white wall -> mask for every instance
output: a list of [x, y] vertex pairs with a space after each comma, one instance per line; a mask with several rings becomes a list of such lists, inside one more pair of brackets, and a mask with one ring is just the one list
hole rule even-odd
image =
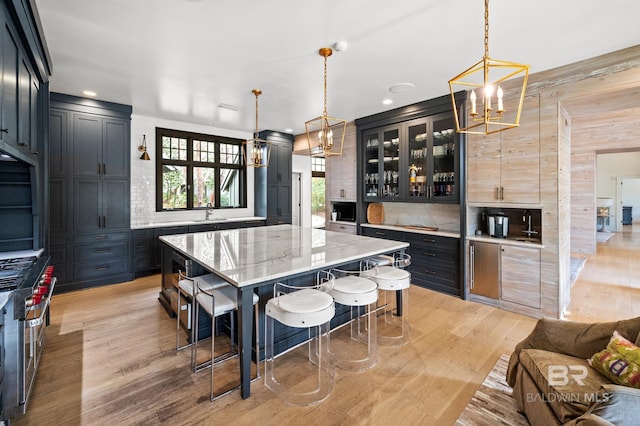
[[[157, 153], [155, 147], [155, 128], [160, 127], [178, 130], [223, 136], [241, 139], [247, 139], [252, 137], [252, 133], [231, 130], [183, 122], [172, 121], [134, 114], [131, 121], [131, 223], [132, 229], [141, 224], [204, 219], [204, 211], [190, 211], [156, 212], [155, 178]], [[254, 215], [254, 175], [252, 167], [247, 169], [247, 208], [227, 209], [216, 210], [214, 217], [246, 217]], [[137, 148], [142, 143], [143, 135], [146, 135], [148, 150], [151, 160], [147, 161], [140, 160], [140, 153]]]
[[[634, 222], [640, 221], [640, 187], [635, 179], [627, 180], [627, 186], [623, 191], [624, 196], [622, 200], [617, 200], [617, 179], [627, 177], [636, 177], [640, 176], [640, 152], [623, 152], [621, 153], [613, 153], [597, 154], [596, 159], [596, 194], [597, 198], [610, 198], [614, 200], [614, 206], [624, 205], [625, 206], [632, 206], [632, 211], [635, 218]], [[620, 216], [616, 221], [622, 220]]]
[[292, 171], [295, 173], [301, 173], [301, 226], [310, 228], [312, 226], [311, 215], [311, 157], [306, 155], [292, 155]]

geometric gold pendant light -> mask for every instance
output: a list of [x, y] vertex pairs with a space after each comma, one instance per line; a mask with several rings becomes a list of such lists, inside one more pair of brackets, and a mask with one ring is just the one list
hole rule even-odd
[[258, 98], [262, 93], [262, 91], [258, 89], [253, 89], [252, 92], [254, 93], [256, 106], [255, 107], [255, 131], [252, 139], [247, 140], [242, 142], [244, 162], [246, 166], [257, 168], [267, 167], [269, 164], [271, 149], [271, 143], [265, 140], [259, 138], [258, 119]]
[[[506, 61], [491, 59], [489, 55], [489, 0], [485, 0], [484, 55], [481, 60], [449, 81], [449, 85], [451, 94], [456, 125], [456, 129], [459, 133], [482, 134], [491, 134], [519, 126], [519, 122], [525, 95], [529, 71], [528, 65]], [[456, 103], [454, 93], [460, 90], [470, 90], [468, 107], [463, 109], [461, 105]], [[509, 86], [513, 91], [506, 93], [502, 88], [508, 80], [514, 80], [509, 82]], [[516, 78], [522, 78], [521, 84], [514, 90]], [[460, 111], [466, 114], [466, 122], [461, 120], [459, 116]]]
[[346, 120], [330, 117], [327, 113], [327, 58], [332, 55], [332, 49], [326, 47], [319, 49], [319, 55], [324, 57], [324, 83], [323, 87], [324, 93], [324, 104], [322, 116], [309, 120], [305, 124], [310, 156], [321, 156], [325, 157], [342, 155], [343, 145], [346, 127]]

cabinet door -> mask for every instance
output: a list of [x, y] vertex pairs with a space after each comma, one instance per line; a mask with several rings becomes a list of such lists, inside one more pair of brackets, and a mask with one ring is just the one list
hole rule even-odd
[[379, 159], [382, 164], [381, 175], [379, 175], [378, 181], [382, 198], [386, 200], [396, 200], [402, 197], [401, 184], [405, 180], [402, 174], [407, 172], [400, 169], [400, 128], [395, 127], [382, 130], [382, 148], [381, 153], [382, 157]]
[[6, 22], [3, 24], [2, 43], [2, 75], [1, 126], [2, 130], [0, 136], [6, 143], [17, 144], [19, 131], [18, 124], [18, 73], [19, 53], [17, 40]]
[[431, 201], [455, 201], [459, 200], [459, 187], [458, 182], [459, 178], [458, 163], [458, 136], [455, 131], [455, 122], [451, 114], [444, 114], [433, 119], [432, 126], [432, 143], [429, 148], [429, 155], [430, 163], [428, 168], [429, 172], [428, 176], [431, 185], [430, 196]]
[[92, 115], [84, 114], [74, 114], [73, 121], [73, 172], [75, 176], [99, 176], [102, 172], [102, 147], [101, 143], [102, 135], [101, 119]]
[[500, 174], [500, 134], [484, 135], [469, 134], [466, 147], [467, 159], [467, 178], [466, 182], [467, 194], [467, 201], [471, 203], [490, 202], [495, 202], [499, 201]]
[[66, 234], [68, 231], [68, 211], [67, 188], [67, 179], [63, 177], [51, 177], [49, 181], [49, 198], [50, 202], [49, 211], [50, 233], [54, 234]]
[[129, 169], [128, 165], [129, 161], [129, 145], [127, 142], [129, 134], [129, 124], [124, 120], [105, 118], [103, 122], [102, 157], [104, 175], [108, 177], [116, 177], [127, 178]]
[[364, 175], [362, 181], [364, 185], [363, 195], [366, 201], [379, 198], [379, 179], [381, 174], [380, 159], [380, 145], [382, 142], [380, 133], [376, 130], [364, 132], [362, 139], [364, 153], [363, 160], [364, 161], [363, 170]]
[[102, 223], [102, 198], [101, 183], [100, 179], [74, 179], [73, 224], [74, 231], [87, 231], [100, 230]]
[[31, 97], [32, 77], [28, 66], [25, 61], [26, 58], [22, 57], [19, 62], [18, 85], [18, 118], [19, 122], [18, 137], [18, 142], [21, 146], [25, 146], [30, 151], [32, 150], [31, 135]]
[[541, 307], [540, 260], [541, 253], [539, 249], [535, 249], [515, 246], [503, 245], [502, 249], [501, 266], [502, 270], [501, 279], [501, 287], [502, 299], [511, 302], [539, 309]]
[[517, 203], [531, 203], [536, 204], [540, 202], [540, 144], [539, 95], [525, 97], [519, 127], [501, 132], [501, 150], [502, 154], [501, 171], [502, 202]]
[[31, 98], [30, 105], [30, 152], [37, 153], [39, 149], [38, 142], [39, 144], [39, 124], [40, 120], [39, 99], [39, 82], [34, 73], [31, 82], [31, 89], [30, 94]]
[[499, 275], [500, 261], [500, 244], [486, 243], [472, 241], [469, 246], [470, 248], [469, 258], [470, 272], [470, 281], [469, 290], [471, 293], [495, 299], [499, 299], [500, 289]]
[[49, 121], [49, 171], [51, 176], [66, 176], [67, 166], [67, 112], [52, 109], [50, 112]]
[[121, 228], [127, 228], [130, 226], [129, 213], [129, 181], [125, 179], [104, 179], [102, 183], [102, 189], [103, 193], [102, 202], [103, 227], [108, 229]]
[[408, 180], [406, 192], [408, 199], [424, 201], [429, 197], [428, 176], [432, 172], [428, 160], [430, 157], [428, 145], [429, 145], [429, 121], [422, 119], [408, 124], [407, 128]]

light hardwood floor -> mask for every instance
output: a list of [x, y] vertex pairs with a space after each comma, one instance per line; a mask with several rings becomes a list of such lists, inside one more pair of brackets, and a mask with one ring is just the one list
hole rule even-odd
[[[46, 346], [27, 414], [15, 421], [14, 425], [58, 425], [147, 424], [170, 423], [180, 425], [203, 424], [401, 424], [440, 425], [452, 424], [500, 355], [511, 352], [516, 343], [526, 336], [536, 323], [534, 319], [415, 287], [411, 288], [412, 343], [400, 349], [380, 348], [380, 364], [367, 372], [351, 373], [338, 370], [335, 390], [326, 402], [310, 407], [291, 407], [284, 404], [259, 382], [252, 383], [252, 398], [241, 400], [238, 391], [212, 404], [208, 399], [208, 373], [190, 373], [188, 351], [175, 353], [175, 319], [170, 319], [157, 300], [159, 276], [155, 275], [127, 283], [58, 295], [52, 300], [52, 322], [47, 332]], [[640, 315], [640, 227], [631, 225], [605, 243], [599, 243], [596, 254], [589, 256], [573, 288], [567, 319], [582, 321], [609, 321]], [[228, 363], [219, 370], [233, 374], [234, 363]]]
[[623, 232], [615, 233], [607, 242], [597, 243], [597, 250], [595, 254], [583, 256], [587, 259], [584, 266], [571, 290], [571, 300], [565, 318], [570, 320], [590, 322], [599, 321], [611, 321], [640, 316], [640, 224], [623, 226]]
[[[501, 354], [510, 354], [514, 346], [530, 332], [535, 323], [534, 319], [416, 287], [411, 287], [412, 342], [403, 348], [380, 348], [378, 365], [366, 372], [352, 373], [338, 370], [334, 392], [324, 403], [309, 407], [286, 406], [259, 381], [252, 384], [252, 397], [243, 401], [237, 391], [213, 403], [208, 400], [208, 373], [190, 373], [188, 351], [175, 352], [175, 321], [168, 316], [157, 300], [160, 277], [156, 275], [127, 283], [57, 295], [52, 300], [52, 321], [47, 333], [46, 346], [27, 414], [15, 421], [14, 425], [115, 425], [170, 423], [180, 425], [203, 424], [399, 424], [446, 425], [454, 422]], [[233, 368], [234, 362], [224, 364], [219, 370]]]

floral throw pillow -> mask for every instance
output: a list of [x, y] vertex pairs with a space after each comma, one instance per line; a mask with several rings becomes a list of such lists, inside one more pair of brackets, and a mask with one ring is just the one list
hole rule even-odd
[[640, 388], [640, 348], [625, 338], [616, 331], [614, 331], [609, 343], [605, 349], [595, 354], [588, 360], [589, 364], [601, 374], [610, 380], [617, 384], [638, 388]]

